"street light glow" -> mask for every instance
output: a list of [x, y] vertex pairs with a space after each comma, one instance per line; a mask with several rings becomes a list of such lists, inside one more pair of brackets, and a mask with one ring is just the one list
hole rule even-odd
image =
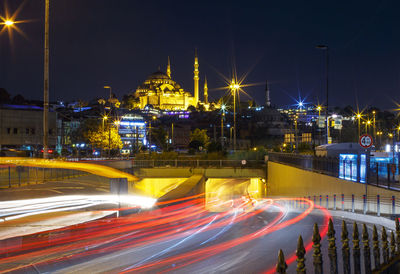
[[234, 82], [236, 81], [232, 81], [231, 86], [230, 84], [230, 89], [235, 90], [239, 89], [240, 87], [241, 86], [237, 83]]
[[15, 24], [15, 22], [11, 20], [6, 20], [5, 22], [4, 20], [4, 25], [8, 26], [9, 27]]

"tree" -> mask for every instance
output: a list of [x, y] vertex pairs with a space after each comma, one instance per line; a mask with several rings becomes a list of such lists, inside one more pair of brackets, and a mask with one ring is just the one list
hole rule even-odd
[[[77, 143], [81, 142], [90, 143], [93, 148], [101, 148], [107, 150], [120, 149], [123, 147], [122, 142], [118, 133], [118, 128], [111, 125], [107, 123], [104, 124], [104, 129], [102, 122], [97, 119], [86, 119], [71, 135], [71, 139], [73, 143]], [[108, 146], [110, 142], [110, 147]]]
[[209, 138], [207, 134], [207, 130], [205, 129], [202, 130], [197, 128], [192, 132], [190, 134], [190, 140], [189, 147], [194, 149], [199, 150], [199, 147], [203, 147], [204, 148], [208, 146], [209, 142]]
[[212, 141], [214, 142], [210, 142], [207, 148], [208, 153], [217, 152], [219, 152], [223, 150], [221, 143], [222, 142], [216, 142]]
[[161, 127], [157, 127], [159, 128], [153, 128], [152, 131], [152, 139], [156, 146], [162, 149], [162, 150], [166, 150], [167, 146], [167, 132]]
[[26, 103], [26, 101], [24, 97], [22, 95], [18, 94], [17, 95], [13, 97], [12, 102], [13, 104], [22, 105]]
[[5, 104], [5, 103], [9, 103], [10, 101], [10, 95], [7, 91], [6, 89], [2, 88], [0, 88], [0, 103]]
[[197, 111], [195, 107], [191, 105], [187, 108], [187, 111], [192, 112], [192, 113]]
[[205, 108], [203, 104], [198, 104], [197, 109], [197, 111], [202, 112], [206, 111], [205, 110]]
[[84, 134], [86, 138], [92, 146], [93, 147], [102, 148], [106, 150], [109, 150], [122, 149], [123, 145], [120, 137], [118, 133], [118, 128], [112, 126], [108, 124], [105, 127], [103, 131], [102, 128], [93, 129], [87, 130]]
[[131, 109], [135, 109], [140, 107], [140, 100], [139, 98], [135, 98], [134, 95], [130, 94], [128, 95], [124, 95], [122, 99], [122, 106], [125, 108]]

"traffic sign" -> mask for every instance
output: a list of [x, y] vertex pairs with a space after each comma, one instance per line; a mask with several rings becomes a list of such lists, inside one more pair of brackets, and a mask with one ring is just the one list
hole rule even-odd
[[359, 142], [360, 146], [364, 148], [369, 148], [373, 145], [373, 141], [372, 137], [368, 134], [364, 134], [360, 137]]

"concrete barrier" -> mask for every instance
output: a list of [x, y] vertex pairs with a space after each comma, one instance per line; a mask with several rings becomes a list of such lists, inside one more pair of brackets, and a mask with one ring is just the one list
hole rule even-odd
[[243, 168], [183, 168], [163, 167], [155, 168], [145, 168], [135, 169], [135, 175], [139, 177], [152, 177], [150, 178], [159, 177], [189, 177], [198, 174], [206, 176], [208, 178], [251, 178], [255, 177], [264, 178], [266, 177], [266, 173], [265, 169]]

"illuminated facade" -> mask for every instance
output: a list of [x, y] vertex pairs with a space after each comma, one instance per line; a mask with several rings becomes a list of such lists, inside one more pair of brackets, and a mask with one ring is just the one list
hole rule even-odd
[[123, 145], [122, 153], [126, 154], [130, 154], [135, 151], [138, 151], [141, 147], [146, 145], [146, 124], [143, 117], [136, 115], [132, 114], [128, 114], [123, 116], [120, 122], [119, 127], [119, 134], [121, 138]]
[[199, 99], [199, 69], [198, 71], [199, 64], [196, 52], [194, 64], [194, 97], [190, 92], [186, 91], [176, 82], [172, 80], [171, 73], [172, 75], [169, 57], [167, 68], [165, 73], [159, 70], [149, 76], [136, 90], [134, 95], [138, 100], [139, 108], [144, 109], [147, 105], [151, 105], [155, 108], [163, 110], [186, 110], [190, 106], [198, 107]]

